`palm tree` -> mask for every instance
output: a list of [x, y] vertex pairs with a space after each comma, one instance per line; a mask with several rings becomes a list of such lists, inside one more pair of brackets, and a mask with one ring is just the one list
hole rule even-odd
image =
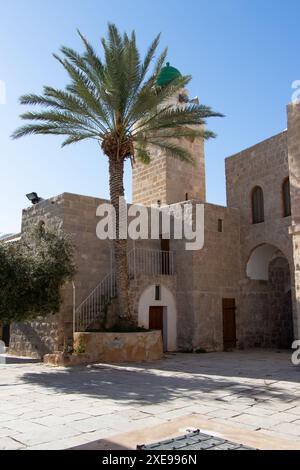
[[20, 118], [30, 122], [16, 130], [12, 137], [17, 138], [32, 134], [64, 135], [67, 139], [61, 144], [64, 146], [88, 139], [96, 139], [109, 161], [109, 178], [111, 202], [116, 212], [116, 238], [114, 242], [117, 287], [120, 315], [128, 323], [132, 322], [129, 306], [128, 292], [127, 241], [119, 238], [120, 225], [119, 220], [119, 198], [124, 196], [124, 187], [123, 178], [125, 161], [129, 159], [133, 163], [137, 158], [146, 164], [150, 162], [150, 154], [149, 147], [154, 146], [164, 150], [168, 155], [192, 163], [192, 155], [177, 143], [178, 138], [195, 138], [200, 135], [206, 139], [214, 137], [213, 133], [204, 129], [205, 118], [220, 115], [207, 106], [191, 104], [176, 107], [170, 104], [170, 99], [188, 84], [191, 76], [176, 77], [163, 86], [158, 86], [157, 81], [167, 55], [167, 49], [156, 59], [152, 72], [148, 72], [159, 45], [160, 35], [155, 38], [142, 61], [137, 47], [135, 33], [121, 35], [115, 25], [108, 24], [108, 39], [101, 39], [105, 58], [101, 59], [83, 35], [78, 31], [85, 47], [82, 55], [71, 48], [61, 47], [62, 56], [54, 55], [69, 75], [70, 82], [63, 90], [45, 86], [41, 95], [28, 94], [20, 98], [20, 104], [38, 106], [40, 110], [23, 114]]

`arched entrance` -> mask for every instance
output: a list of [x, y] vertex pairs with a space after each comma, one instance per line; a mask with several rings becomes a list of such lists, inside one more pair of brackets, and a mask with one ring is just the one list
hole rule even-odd
[[[244, 295], [244, 299], [247, 298], [246, 305], [249, 314], [244, 317], [244, 321], [249, 322], [249, 330], [251, 330], [251, 334], [256, 336], [254, 345], [266, 347], [291, 348], [294, 337], [293, 332], [293, 313], [291, 287], [291, 277], [289, 263], [286, 257], [278, 248], [273, 245], [265, 243], [255, 248], [252, 252], [249, 258], [246, 269], [248, 282]], [[243, 329], [247, 329], [246, 322]]]
[[151, 285], [144, 290], [139, 300], [138, 309], [138, 326], [145, 328], [162, 329], [164, 348], [167, 351], [176, 351], [177, 347], [177, 319], [176, 304], [173, 293], [169, 289], [162, 285]]

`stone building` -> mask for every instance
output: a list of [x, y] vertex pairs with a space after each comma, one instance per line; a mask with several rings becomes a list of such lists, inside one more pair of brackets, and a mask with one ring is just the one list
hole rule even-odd
[[[136, 164], [133, 170], [133, 202], [146, 205], [204, 205], [204, 246], [201, 250], [187, 251], [185, 241], [175, 239], [171, 233], [161, 232], [158, 239], [130, 241], [128, 250], [131, 306], [140, 327], [163, 330], [164, 348], [169, 351], [217, 351], [236, 348], [263, 347], [290, 348], [293, 340], [299, 338], [300, 312], [300, 102], [288, 105], [288, 125], [287, 130], [256, 145], [226, 159], [227, 207], [220, 206], [206, 202], [204, 145], [202, 139], [182, 143], [190, 148], [195, 158], [195, 167], [173, 159], [160, 152], [152, 152], [152, 162], [148, 165]], [[72, 340], [74, 331], [87, 329], [97, 317], [100, 303], [112, 297], [115, 291], [112, 246], [110, 241], [99, 240], [96, 235], [96, 228], [99, 218], [96, 213], [97, 207], [105, 201], [95, 198], [65, 193], [24, 210], [22, 220], [22, 232], [42, 220], [47, 224], [59, 226], [73, 238], [78, 270], [73, 284], [66, 285], [63, 290], [63, 306], [59, 313], [48, 318], [29, 323], [11, 325], [10, 348], [11, 353], [40, 357], [50, 352], [63, 350]], [[182, 95], [173, 99], [182, 104]]]

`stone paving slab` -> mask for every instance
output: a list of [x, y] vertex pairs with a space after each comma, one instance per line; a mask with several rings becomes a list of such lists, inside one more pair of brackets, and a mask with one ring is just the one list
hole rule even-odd
[[211, 427], [227, 425], [238, 431], [254, 432], [261, 439], [264, 434], [270, 438], [284, 439], [293, 446], [300, 445], [300, 368], [292, 365], [289, 352], [253, 350], [228, 353], [196, 354], [170, 354], [162, 361], [150, 364], [124, 365], [98, 365], [71, 368], [51, 368], [39, 363], [19, 362], [0, 365], [0, 449], [12, 449], [67, 448], [127, 432], [139, 432], [150, 427], [158, 427], [194, 414], [205, 416]]

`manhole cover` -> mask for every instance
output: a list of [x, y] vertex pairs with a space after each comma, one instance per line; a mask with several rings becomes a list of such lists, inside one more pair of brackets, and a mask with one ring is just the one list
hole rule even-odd
[[184, 451], [203, 450], [256, 450], [256, 449], [239, 444], [228, 441], [221, 438], [216, 437], [203, 433], [199, 430], [197, 430], [185, 435], [177, 438], [167, 440], [153, 444], [147, 445], [143, 445], [137, 446], [138, 450], [158, 451], [163, 450], [180, 450]]

